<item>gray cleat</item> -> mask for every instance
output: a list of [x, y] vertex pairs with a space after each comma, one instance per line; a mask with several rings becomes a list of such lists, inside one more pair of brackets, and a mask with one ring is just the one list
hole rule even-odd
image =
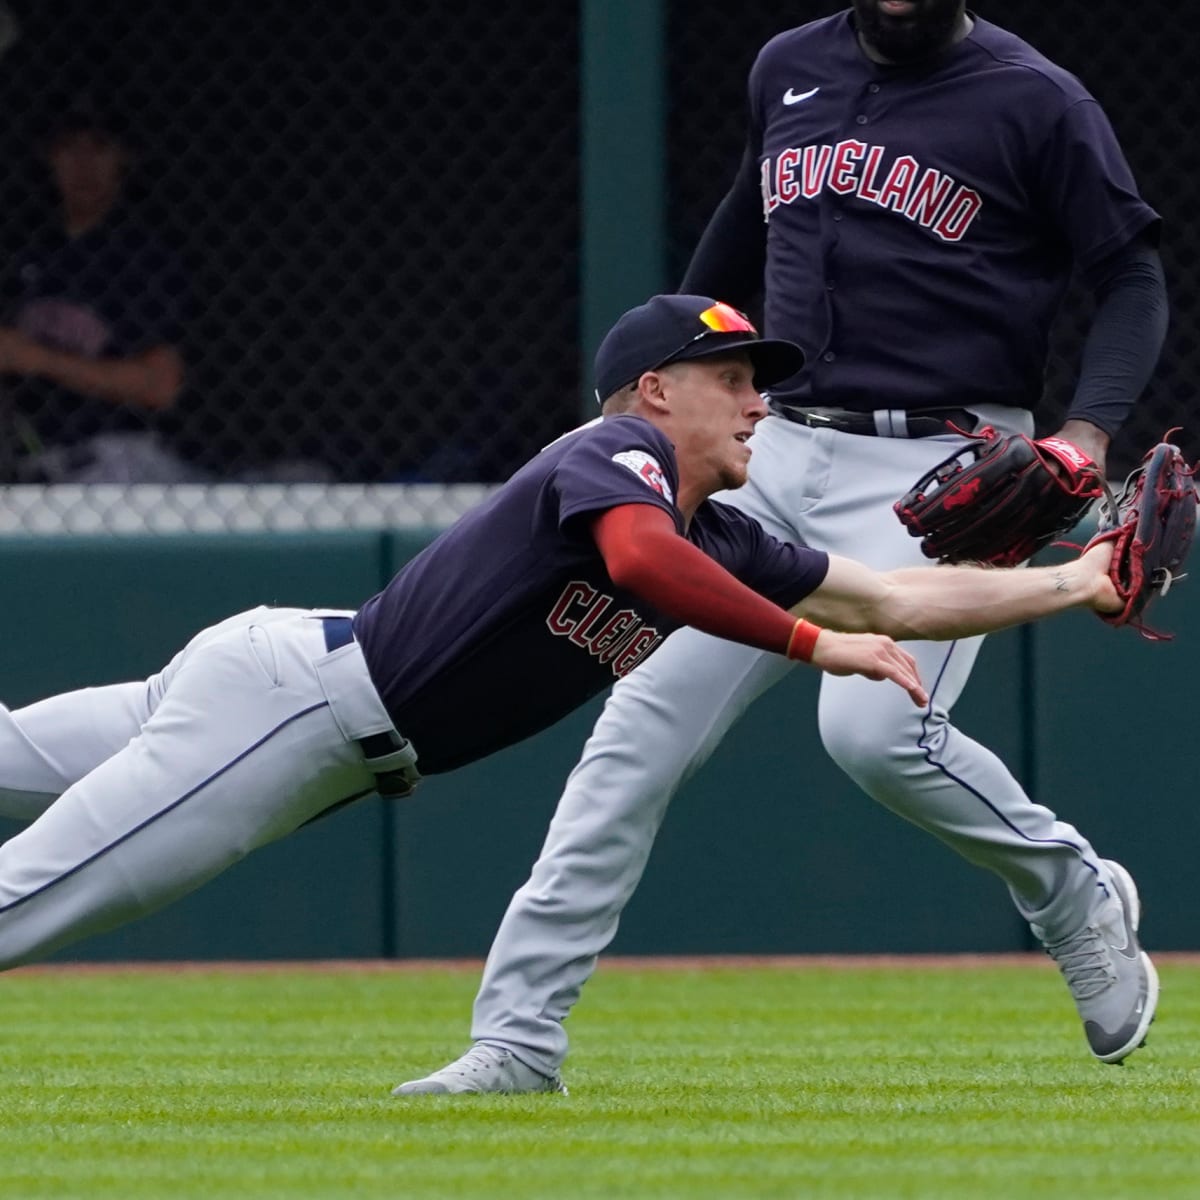
[[551, 1092], [567, 1094], [567, 1088], [558, 1076], [549, 1077], [524, 1064], [507, 1049], [485, 1043], [476, 1043], [460, 1058], [425, 1078], [406, 1082], [392, 1090], [394, 1095], [485, 1093], [518, 1093]]
[[1055, 943], [1046, 943], [1047, 952], [1055, 959], [1072, 994], [1093, 1054], [1103, 1062], [1117, 1064], [1142, 1045], [1154, 1018], [1159, 994], [1157, 971], [1138, 941], [1137, 932], [1140, 920], [1140, 902], [1134, 880], [1120, 864], [1105, 859], [1113, 883], [1113, 893], [1097, 906], [1088, 925], [1081, 932]]

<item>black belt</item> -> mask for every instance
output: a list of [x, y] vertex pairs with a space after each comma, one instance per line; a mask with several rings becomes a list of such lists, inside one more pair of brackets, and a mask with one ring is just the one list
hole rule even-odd
[[[394, 729], [356, 739], [369, 768], [375, 776], [376, 788], [380, 795], [386, 798], [402, 797], [411, 794], [415, 786], [413, 775], [405, 771], [385, 768], [377, 771], [372, 765], [372, 760], [385, 760], [408, 747], [408, 741]], [[352, 618], [345, 616], [321, 617], [326, 650], [330, 652], [353, 642]]]
[[772, 400], [771, 411], [787, 420], [813, 428], [822, 428], [866, 436], [882, 436], [920, 438], [956, 432], [951, 426], [964, 433], [972, 433], [980, 423], [976, 416], [963, 408], [934, 408], [907, 410], [879, 410], [879, 414], [845, 409], [798, 407]]

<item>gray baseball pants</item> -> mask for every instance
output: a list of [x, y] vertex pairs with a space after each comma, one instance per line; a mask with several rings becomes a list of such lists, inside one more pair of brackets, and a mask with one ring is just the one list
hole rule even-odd
[[355, 642], [327, 651], [319, 612], [261, 608], [237, 615], [200, 633], [159, 673], [146, 681], [68, 692], [15, 711], [0, 707], [0, 814], [33, 821], [0, 847], [0, 970], [35, 960], [82, 937], [120, 926], [190, 892], [259, 846], [279, 838], [346, 799], [370, 793], [375, 786], [357, 739], [392, 729]]

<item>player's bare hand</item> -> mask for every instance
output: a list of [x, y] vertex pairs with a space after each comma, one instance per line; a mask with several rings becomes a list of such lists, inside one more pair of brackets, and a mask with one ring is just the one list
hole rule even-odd
[[908, 692], [915, 705], [922, 707], [928, 703], [928, 695], [921, 682], [915, 659], [888, 636], [870, 633], [844, 633], [823, 628], [816, 641], [811, 660], [814, 665], [830, 674], [843, 676], [855, 674], [874, 680], [890, 680]]
[[1087, 580], [1092, 589], [1091, 598], [1091, 607], [1099, 614], [1121, 612], [1125, 605], [1119, 595], [1110, 575], [1110, 567], [1115, 548], [1114, 543], [1110, 540], [1096, 543], [1079, 558], [1079, 566], [1087, 572]]

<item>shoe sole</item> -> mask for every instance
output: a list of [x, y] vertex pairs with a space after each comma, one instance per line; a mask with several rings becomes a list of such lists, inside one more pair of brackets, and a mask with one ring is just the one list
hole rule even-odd
[[[1106, 1055], [1095, 1055], [1100, 1061], [1112, 1065], [1118, 1065], [1133, 1052], [1145, 1045], [1149, 1028], [1155, 1019], [1160, 987], [1157, 971], [1146, 952], [1140, 951], [1140, 960], [1147, 977], [1147, 995], [1145, 1009], [1134, 1033], [1121, 1048]], [[1139, 929], [1142, 909], [1139, 892], [1130, 874], [1120, 863], [1110, 860], [1105, 861], [1124, 903], [1128, 900], [1132, 901], [1131, 925], [1136, 935]]]
[[514, 1085], [510, 1087], [497, 1089], [476, 1086], [477, 1081], [472, 1081], [463, 1086], [461, 1077], [453, 1078], [448, 1081], [433, 1076], [404, 1083], [392, 1089], [391, 1096], [429, 1095], [526, 1094], [556, 1094], [570, 1095], [566, 1086], [560, 1077], [546, 1078], [545, 1084], [526, 1087]]
[[482, 1095], [486, 1094], [501, 1095], [560, 1094], [565, 1096], [570, 1094], [566, 1086], [560, 1079], [555, 1087], [543, 1088], [514, 1088], [501, 1091], [490, 1091], [474, 1088], [455, 1090], [443, 1084], [415, 1087], [408, 1084], [400, 1085], [392, 1090], [391, 1095], [398, 1097], [420, 1095]]

